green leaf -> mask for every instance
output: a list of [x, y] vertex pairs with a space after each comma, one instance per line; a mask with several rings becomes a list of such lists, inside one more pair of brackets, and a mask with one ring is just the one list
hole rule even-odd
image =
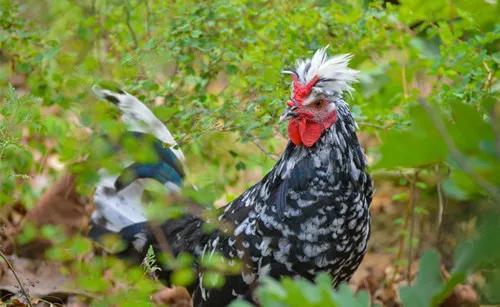
[[500, 260], [500, 226], [498, 223], [499, 214], [495, 213], [482, 219], [479, 227], [477, 236], [461, 243], [455, 252], [455, 265], [452, 271], [457, 272], [470, 273], [479, 268], [494, 264], [498, 264]]
[[370, 307], [370, 299], [369, 294], [365, 291], [360, 291], [355, 295], [349, 286], [344, 284], [339, 287], [338, 291], [333, 295], [338, 305], [336, 306], [342, 306], [365, 307]]
[[172, 275], [172, 280], [173, 284], [181, 286], [188, 286], [192, 284], [196, 277], [192, 269], [190, 268], [183, 268], [181, 269], [175, 270], [173, 274]]
[[253, 307], [254, 305], [248, 302], [241, 299], [236, 299], [238, 300], [235, 300], [228, 305], [228, 307]]
[[428, 251], [420, 258], [419, 269], [415, 283], [413, 286], [408, 286], [400, 288], [400, 296], [405, 306], [410, 307], [422, 307], [435, 306], [437, 302], [434, 301], [435, 294], [438, 294], [443, 282], [440, 272], [440, 265], [439, 254], [433, 250], [432, 251]]
[[209, 288], [220, 288], [224, 285], [225, 281], [225, 277], [221, 274], [217, 272], [208, 271], [203, 274], [203, 286]]
[[288, 306], [299, 307], [342, 306], [365, 307], [370, 306], [369, 294], [364, 291], [354, 294], [350, 288], [344, 284], [340, 286], [337, 290], [333, 289], [331, 278], [326, 274], [319, 274], [316, 278], [314, 283], [302, 278], [293, 278], [285, 277], [279, 282], [271, 278], [263, 278], [261, 285], [257, 290], [257, 296], [262, 306]]
[[[448, 152], [447, 148], [445, 144], [429, 114], [420, 106], [413, 106], [410, 111], [410, 115], [412, 120], [412, 126], [404, 130], [392, 130], [382, 133], [382, 143], [380, 150], [381, 157], [374, 167], [379, 168], [414, 167], [419, 167], [434, 163], [438, 163], [446, 160]], [[440, 116], [438, 112], [435, 116]]]

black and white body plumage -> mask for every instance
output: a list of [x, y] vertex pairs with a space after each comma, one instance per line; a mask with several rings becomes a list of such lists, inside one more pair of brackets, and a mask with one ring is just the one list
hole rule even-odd
[[[297, 145], [293, 142], [289, 142], [284, 152], [274, 167], [263, 179], [227, 205], [219, 220], [234, 227], [207, 233], [201, 229], [204, 221], [192, 215], [163, 223], [161, 228], [173, 253], [187, 252], [201, 258], [216, 252], [230, 259], [240, 259], [244, 263], [241, 274], [227, 277], [225, 285], [219, 289], [208, 289], [203, 286], [204, 274], [201, 270], [191, 289], [195, 306], [224, 306], [237, 297], [253, 300], [252, 293], [261, 277], [301, 276], [310, 279], [320, 272], [330, 272], [335, 284], [348, 280], [359, 265], [366, 250], [370, 229], [369, 205], [372, 198], [372, 182], [365, 170], [367, 166], [365, 156], [356, 136], [356, 124], [341, 94], [351, 89], [350, 85], [355, 79], [356, 71], [347, 68], [348, 56], [327, 58], [325, 49], [319, 49], [312, 59], [298, 63], [298, 67], [291, 72], [301, 84], [313, 84], [307, 89], [297, 94], [298, 90], [294, 88], [286, 115], [296, 117], [318, 98], [322, 102], [316, 107], [328, 113], [327, 120], [331, 122], [333, 111], [336, 118], [330, 126], [320, 125], [323, 129], [315, 142], [310, 146]], [[159, 250], [158, 242], [147, 228], [141, 228], [148, 239], [144, 247], [151, 245]], [[320, 112], [312, 117], [306, 118], [322, 118]], [[300, 129], [301, 135], [306, 133]]]

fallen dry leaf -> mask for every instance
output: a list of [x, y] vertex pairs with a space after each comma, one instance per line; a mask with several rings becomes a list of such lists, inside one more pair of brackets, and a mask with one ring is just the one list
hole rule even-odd
[[479, 299], [478, 295], [471, 285], [457, 285], [453, 292], [441, 305], [443, 307], [452, 307], [459, 306], [466, 307], [479, 306]]
[[84, 203], [80, 194], [76, 192], [75, 183], [75, 178], [69, 174], [65, 174], [43, 194], [36, 206], [27, 213], [24, 221], [33, 223], [34, 225], [39, 226], [50, 224], [62, 226], [67, 235], [72, 235], [78, 232], [87, 225], [87, 216]]
[[[68, 236], [74, 235], [87, 227], [89, 214], [81, 195], [76, 191], [75, 178], [69, 174], [65, 174], [44, 193], [34, 208], [28, 211], [18, 231], [22, 230], [22, 225], [29, 223], [37, 227], [41, 227], [45, 225], [56, 225], [61, 227]], [[17, 255], [25, 257], [36, 258], [43, 254], [44, 250], [50, 246], [50, 241], [41, 239], [37, 239], [28, 244], [17, 247]]]
[[154, 303], [162, 306], [166, 305], [172, 307], [191, 307], [193, 306], [190, 294], [188, 292], [185, 288], [181, 287], [177, 287], [169, 288], [167, 287], [160, 290], [153, 295], [152, 299]]
[[365, 256], [357, 271], [354, 274], [350, 282], [351, 287], [356, 291], [360, 290], [364, 290], [371, 294], [373, 302], [386, 306], [399, 306], [397, 299], [397, 293], [396, 284], [387, 282], [385, 281], [393, 275], [389, 273], [394, 270], [393, 255], [386, 253], [369, 252]]
[[[61, 266], [55, 263], [46, 261], [21, 258], [14, 256], [8, 256], [8, 259], [16, 272], [21, 282], [26, 290], [32, 298], [38, 298], [50, 296], [55, 297], [65, 297], [69, 294], [87, 295], [85, 293], [71, 286], [73, 284], [71, 279], [67, 276], [63, 275], [60, 271]], [[0, 261], [0, 289], [20, 296], [20, 287], [13, 274], [4, 261]]]

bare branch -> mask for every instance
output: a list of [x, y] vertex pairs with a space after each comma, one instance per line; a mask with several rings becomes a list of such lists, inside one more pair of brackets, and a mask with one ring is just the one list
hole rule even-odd
[[278, 156], [268, 151], [264, 148], [263, 147], [257, 140], [253, 139], [252, 138], [252, 143], [267, 156], [271, 159], [276, 161], [278, 160]]
[[270, 152], [263, 147], [258, 140], [258, 138], [252, 134], [247, 132], [242, 132], [245, 136], [249, 138], [252, 143], [262, 152], [269, 158], [275, 161], [279, 160], [279, 156], [275, 154]]
[[149, 4], [149, 0], [145, 0], [146, 12], [146, 29], [148, 36], [148, 38], [151, 38], [151, 9]]
[[127, 27], [128, 28], [134, 43], [134, 47], [137, 48], [138, 46], [138, 40], [135, 32], [132, 26], [131, 27], [130, 15], [130, 11], [131, 5], [130, 7], [130, 2], [127, 0], [125, 5], [124, 8], [125, 15], [126, 19], [125, 20]]
[[6, 263], [9, 268], [12, 272], [17, 282], [20, 287], [20, 290], [23, 295], [25, 298], [28, 305], [28, 306], [33, 307], [32, 302], [31, 304], [31, 299], [27, 291], [24, 287], [17, 274], [15, 270], [10, 262], [6, 256], [1, 250], [0, 252], [0, 256]]
[[370, 122], [364, 121], [356, 121], [358, 125], [364, 127], [368, 127], [377, 129], [382, 130], [386, 130], [394, 126], [396, 124], [394, 123], [378, 124]]
[[496, 157], [500, 159], [500, 108], [498, 104], [497, 106], [493, 107], [493, 109], [490, 121], [492, 125], [495, 136], [495, 141]]
[[[442, 189], [441, 177], [439, 179], [436, 186], [437, 190], [438, 198], [438, 211], [437, 224], [436, 228], [437, 228], [436, 244], [438, 247], [441, 240], [441, 226], [442, 224], [444, 211], [445, 201]], [[439, 171], [439, 164], [436, 164], [435, 169], [437, 174]]]
[[416, 191], [416, 183], [418, 176], [418, 171], [413, 174], [411, 179], [410, 192], [409, 202], [409, 206], [408, 211], [409, 209], [410, 224], [409, 228], [408, 247], [408, 257], [406, 274], [408, 283], [408, 285], [411, 285], [411, 268], [413, 257], [412, 259], [413, 247], [413, 242], [415, 219], [415, 213]]
[[410, 227], [409, 242], [408, 262], [407, 273], [407, 280], [410, 284], [410, 277], [411, 261], [412, 261], [411, 257], [412, 251], [411, 244], [413, 233], [414, 203], [416, 198], [415, 195], [415, 187], [416, 181], [418, 177], [418, 169], [413, 169], [410, 173], [404, 172], [400, 172], [398, 178], [405, 177], [410, 183], [409, 199], [406, 208], [404, 221], [402, 227], [404, 230], [399, 235], [398, 250], [396, 256], [396, 262], [394, 272], [390, 282], [394, 283], [397, 275], [401, 267], [400, 261], [402, 259], [405, 246], [405, 238], [407, 233], [406, 231], [408, 227]]

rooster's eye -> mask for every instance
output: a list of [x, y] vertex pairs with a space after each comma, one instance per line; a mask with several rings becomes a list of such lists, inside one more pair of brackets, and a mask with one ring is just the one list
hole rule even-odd
[[320, 107], [322, 104], [322, 100], [317, 100], [314, 104], [315, 107]]

